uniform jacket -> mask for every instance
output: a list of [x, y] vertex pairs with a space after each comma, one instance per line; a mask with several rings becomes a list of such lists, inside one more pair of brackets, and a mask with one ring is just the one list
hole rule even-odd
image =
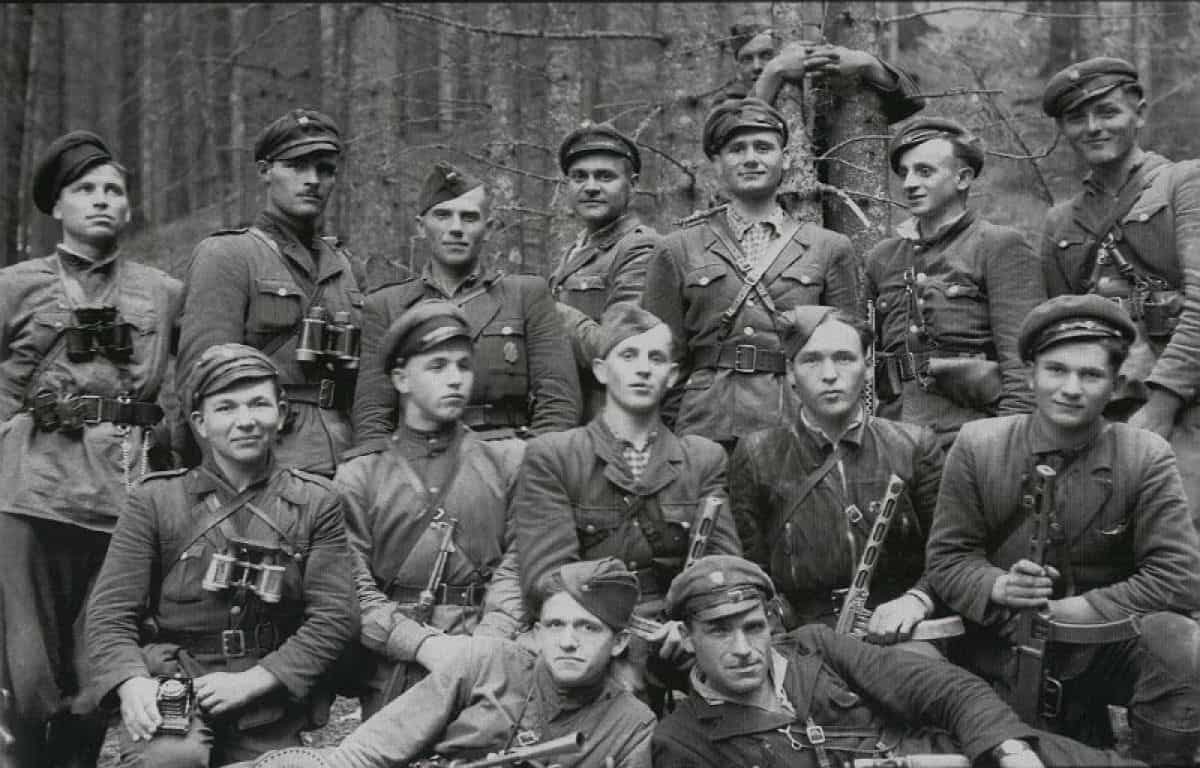
[[[848, 588], [877, 516], [877, 502], [882, 499], [892, 472], [906, 482], [871, 583], [869, 608], [892, 599], [915, 586], [933, 596], [924, 579], [924, 549], [937, 499], [943, 454], [931, 429], [870, 417], [844, 436], [839, 445], [842, 458], [795, 510], [799, 486], [825, 462], [831, 448], [827, 437], [798, 420], [795, 427], [779, 427], [754, 433], [740, 441], [730, 461], [730, 487], [734, 516], [747, 557], [761, 565], [803, 618], [829, 614], [831, 605], [826, 599], [832, 589]], [[862, 513], [857, 519], [846, 514], [851, 504]]]
[[[291, 700], [303, 701], [357, 632], [359, 616], [349, 569], [342, 505], [328, 480], [296, 470], [274, 467], [236, 498], [247, 498], [274, 521], [288, 539], [282, 544], [296, 553], [286, 564], [281, 601], [272, 606], [250, 596], [236, 613], [232, 590], [208, 591], [201, 587], [212, 553], [223, 551], [227, 539], [206, 499], [214, 494], [224, 508], [236, 497], [214, 465], [205, 463], [200, 468], [153, 474], [132, 494], [130, 507], [118, 524], [87, 609], [87, 643], [93, 690], [104, 697], [129, 678], [148, 675], [147, 663], [139, 646], [139, 620], [146, 614], [158, 625], [158, 642], [174, 642], [189, 650], [189, 643], [175, 639], [182, 633], [219, 637], [225, 628], [242, 628], [248, 638], [276, 635], [279, 646], [267, 653], [228, 661], [218, 654], [192, 653], [209, 671], [227, 671], [226, 663], [245, 662], [233, 672], [259, 664], [279, 679]], [[243, 506], [230, 519], [236, 532], [243, 537], [280, 542], [279, 534]]]
[[446, 296], [433, 280], [428, 266], [420, 277], [381, 288], [367, 298], [364, 314], [363, 359], [353, 412], [357, 444], [379, 437], [388, 437], [397, 424], [397, 394], [384, 367], [379, 346], [390, 324], [417, 302], [428, 299], [446, 299], [461, 307], [471, 326], [475, 341], [475, 376], [470, 405], [487, 404], [529, 414], [529, 425], [534, 434], [570, 428], [578, 422], [580, 410], [579, 384], [570, 348], [543, 277], [507, 274], [495, 269], [485, 269], [468, 279], [454, 296]]
[[[82, 436], [37, 430], [27, 408], [27, 398], [43, 389], [62, 395], [100, 395], [111, 399], [125, 393], [137, 401], [156, 402], [166, 371], [173, 327], [178, 310], [182, 284], [157, 269], [124, 260], [116, 253], [93, 264], [62, 250], [43, 258], [30, 260], [0, 270], [0, 489], [0, 511], [72, 524], [99, 531], [110, 532], [127, 499], [122, 458], [122, 428], [108, 422], [84, 427]], [[63, 279], [81, 285], [85, 301], [117, 306], [120, 320], [133, 325], [133, 353], [129, 362], [115, 363], [100, 354], [85, 362], [70, 362], [59, 339], [65, 327], [76, 323]], [[129, 431], [128, 448], [136, 481], [146, 431], [136, 426]]]
[[[730, 440], [796, 417], [800, 404], [782, 373], [739, 373], [727, 368], [698, 368], [692, 358], [697, 346], [750, 344], [767, 350], [780, 350], [778, 319], [771, 316], [753, 292], [737, 314], [727, 336], [722, 332], [721, 316], [732, 303], [744, 282], [734, 265], [737, 245], [722, 207], [688, 221], [681, 229], [664, 236], [648, 269], [642, 305], [667, 323], [677, 339], [681, 382], [664, 408], [667, 421], [679, 435], [699, 434], [717, 441]], [[801, 305], [828, 305], [858, 313], [860, 267], [847, 237], [810, 224], [803, 224], [780, 253], [762, 280], [779, 312]]]
[[543, 742], [579, 730], [587, 735], [583, 752], [553, 758], [565, 768], [606, 768], [606, 758], [612, 757], [614, 768], [650, 768], [650, 738], [655, 718], [648, 708], [610, 678], [588, 689], [569, 694], [557, 690], [536, 654], [517, 643], [491, 638], [464, 638], [460, 663], [430, 675], [349, 734], [338, 747], [321, 752], [331, 768], [392, 768], [432, 753], [452, 758], [473, 759], [503, 748], [517, 730], [533, 730]]
[[[1019, 328], [1026, 315], [1047, 297], [1039, 272], [1037, 255], [1017, 230], [986, 222], [969, 209], [959, 220], [925, 240], [920, 238], [912, 218], [898, 228], [898, 236], [881, 241], [866, 256], [867, 293], [875, 302], [880, 351], [892, 353], [915, 352], [941, 350], [948, 353], [981, 352], [999, 363], [1003, 392], [996, 406], [967, 407], [953, 402], [938, 393], [923, 391], [915, 381], [905, 385], [898, 420], [930, 426], [940, 433], [952, 432], [968, 419], [1031, 411], [1034, 400], [1025, 380], [1025, 368], [1016, 349]], [[930, 337], [925, 341], [911, 330], [920, 321], [912, 315], [903, 273], [911, 267], [916, 273], [916, 292], [921, 316]]]
[[[1127, 251], [1137, 255], [1136, 265], [1166, 280], [1173, 287], [1184, 292], [1184, 302], [1179, 322], [1146, 381], [1177, 394], [1187, 404], [1194, 404], [1200, 391], [1200, 213], [1200, 161], [1171, 162], [1156, 153], [1147, 152], [1127, 183], [1143, 184], [1143, 191], [1118, 224]], [[1115, 200], [1086, 179], [1083, 190], [1071, 199], [1052, 208], [1046, 218], [1041, 255], [1049, 296], [1085, 293], [1092, 266], [1088, 257], [1097, 239], [1107, 234], [1099, 231]]]
[[[291, 338], [270, 355], [281, 371], [280, 385], [299, 396], [301, 386], [311, 391], [324, 378], [334, 377], [323, 367], [302, 366], [294, 359], [300, 323], [319, 290], [319, 303], [327, 309], [330, 320], [338, 310], [350, 312], [353, 323], [361, 324], [362, 295], [347, 252], [318, 237], [308, 247], [264, 212], [255, 222], [256, 230], [242, 229], [222, 231], [201, 241], [194, 251], [187, 277], [176, 379], [181, 385], [195, 359], [210, 346], [233, 341], [262, 349], [283, 333]], [[349, 415], [346, 411], [323, 409], [293, 400], [290, 404], [294, 421], [274, 449], [279, 463], [332, 475], [338, 455], [353, 443]], [[176, 445], [186, 446], [186, 438], [177, 434]]]
[[[1077, 590], [1106, 621], [1159, 611], [1189, 613], [1200, 608], [1200, 544], [1188, 511], [1174, 457], [1166, 442], [1153, 433], [1119, 424], [1101, 423], [1095, 436], [1057, 476], [1057, 515], [1064, 528]], [[928, 577], [940, 597], [965, 618], [987, 627], [1009, 619], [1009, 610], [988, 602], [993, 582], [1017, 560], [1028, 555], [1033, 522], [1019, 518], [1022, 474], [1032, 471], [1033, 455], [1056, 448], [1037, 428], [1035, 416], [1021, 415], [976, 421], [964, 427], [948, 456], [927, 551]]]
[[[658, 429], [648, 466], [635, 482], [621, 456], [615, 439], [600, 415], [584, 427], [538, 437], [529, 442], [513, 505], [521, 583], [526, 595], [546, 573], [566, 562], [612, 556], [625, 561], [630, 570], [661, 566], [660, 580], [664, 587], [678, 571], [687, 552], [692, 525], [706, 496], [725, 496], [725, 454], [720, 447], [700, 436], [677, 437], [663, 426]], [[740, 554], [732, 518], [726, 509], [718, 519], [706, 548], [709, 554]], [[658, 553], [651, 545], [645, 530], [657, 522], [666, 527]]]
[[[1028, 738], [1033, 734], [982, 680], [955, 666], [903, 650], [869, 645], [818, 625], [803, 628], [787, 636], [778, 650], [787, 662], [782, 689], [796, 714], [729, 703], [710, 703], [694, 692], [659, 724], [653, 736], [654, 768], [724, 768], [731, 766], [770, 768], [816, 768], [818, 761], [805, 736], [807, 717], [824, 729], [827, 747], [843, 746], [842, 757], [864, 757], [876, 754], [879, 741], [901, 754], [937, 751], [962, 751], [973, 761], [1007, 739]], [[802, 748], [794, 750], [783, 730], [788, 727]]]
[[[419, 643], [436, 632], [406, 616], [389, 593], [392, 585], [421, 589], [427, 585], [441, 541], [441, 532], [429, 526], [433, 513], [427, 511], [429, 483], [394, 441], [381, 441], [340, 466], [334, 481], [346, 502], [350, 546], [355, 559], [355, 577], [363, 618], [363, 644], [389, 661], [413, 661]], [[514, 634], [522, 611], [515, 573], [501, 574], [499, 584], [493, 576], [513, 538], [507, 510], [525, 445], [517, 439], [484, 441], [462, 426], [447, 450], [458, 453], [458, 471], [442, 504], [448, 518], [458, 519], [455, 547], [447, 562], [442, 583], [459, 586], [476, 583], [492, 592], [482, 622], [477, 609], [453, 605], [436, 605], [431, 626], [450, 635], [486, 631], [506, 638]]]

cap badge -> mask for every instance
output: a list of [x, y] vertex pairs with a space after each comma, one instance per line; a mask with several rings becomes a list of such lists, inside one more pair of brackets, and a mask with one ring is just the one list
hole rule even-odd
[[726, 580], [723, 572], [715, 571], [709, 575], [709, 580], [716, 586], [722, 586], [725, 584]]
[[300, 116], [297, 120], [298, 125], [305, 126], [309, 124], [310, 118], [306, 116]]
[[1072, 81], [1077, 81], [1081, 78], [1081, 74], [1078, 69], [1071, 69], [1067, 74], [1068, 78]]

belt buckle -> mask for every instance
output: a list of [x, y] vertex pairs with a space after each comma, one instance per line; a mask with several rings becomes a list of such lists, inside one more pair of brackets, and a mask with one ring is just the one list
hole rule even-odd
[[335, 381], [332, 379], [321, 379], [319, 387], [319, 391], [317, 401], [319, 408], [328, 410], [334, 408]]
[[[753, 345], [737, 345], [735, 348], [734, 365], [734, 371], [740, 373], [746, 373], [751, 374], [756, 372], [757, 354], [758, 348]], [[744, 361], [747, 355], [749, 358], [749, 362]]]
[[910, 381], [916, 378], [917, 366], [913, 353], [909, 352], [898, 353], [896, 358], [901, 380], [904, 381]]
[[810, 722], [805, 729], [806, 735], [811, 744], [815, 746], [825, 743], [826, 739], [823, 729], [820, 725]]
[[246, 656], [245, 636], [243, 630], [237, 629], [221, 631], [221, 654], [227, 658], [240, 658]]
[[[105, 407], [105, 399], [96, 395], [82, 395], [73, 400], [70, 407], [74, 409], [80, 423], [84, 425], [96, 425], [106, 420]], [[94, 415], [88, 415], [86, 412], [88, 402], [96, 402]]]

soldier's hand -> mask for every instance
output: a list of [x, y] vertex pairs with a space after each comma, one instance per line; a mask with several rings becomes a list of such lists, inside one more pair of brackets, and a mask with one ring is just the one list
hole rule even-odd
[[1128, 419], [1128, 423], [1132, 426], [1148, 430], [1157, 434], [1165, 439], [1169, 439], [1174, 429], [1176, 417], [1183, 401], [1173, 394], [1165, 394], [1159, 389], [1154, 389], [1149, 400]]
[[908, 639], [919, 622], [927, 618], [928, 612], [927, 606], [915, 596], [906, 594], [876, 607], [868, 623], [866, 639], [870, 642], [883, 645], [893, 644]]
[[122, 720], [131, 738], [136, 742], [151, 739], [162, 721], [157, 704], [158, 684], [156, 680], [146, 677], [134, 677], [127, 680], [118, 687]]
[[681, 628], [682, 622], [675, 620], [664, 622], [660, 637], [661, 645], [658, 653], [659, 657], [672, 663], [678, 665], [684, 661], [688, 655], [684, 647]]
[[1035, 751], [1031, 750], [1028, 751], [1007, 755], [996, 762], [997, 768], [1044, 768], [1044, 764], [1040, 759]]
[[264, 695], [280, 684], [277, 678], [261, 666], [257, 666], [239, 673], [214, 672], [195, 679], [194, 684], [197, 705], [204, 711], [213, 715], [220, 715], [237, 709]]
[[1027, 559], [1022, 559], [1012, 565], [1007, 573], [1000, 576], [993, 584], [991, 592], [992, 602], [1014, 608], [1037, 608], [1047, 604], [1052, 594], [1054, 580], [1060, 576], [1054, 567], [1042, 567]]

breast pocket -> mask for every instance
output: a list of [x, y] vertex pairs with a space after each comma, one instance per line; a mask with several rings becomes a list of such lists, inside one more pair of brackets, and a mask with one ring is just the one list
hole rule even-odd
[[959, 336], [973, 336], [987, 329], [988, 321], [987, 296], [979, 286], [963, 278], [931, 281], [922, 293], [922, 312], [927, 325], [935, 337], [948, 335]]
[[[36, 313], [30, 326], [30, 345], [39, 357], [43, 356], [53, 344], [57, 336], [68, 326], [74, 324], [74, 318], [71, 312], [50, 310]], [[17, 341], [13, 344], [14, 348], [21, 342]]]
[[825, 287], [825, 279], [810, 268], [782, 273], [775, 284], [778, 293], [776, 303], [782, 309], [798, 306], [818, 305], [822, 303], [822, 297]]
[[699, 499], [691, 501], [666, 501], [659, 504], [666, 527], [665, 555], [682, 555], [687, 554], [688, 546], [692, 538], [692, 529], [695, 524], [696, 516], [696, 511], [700, 506]]
[[288, 280], [265, 278], [257, 278], [255, 282], [255, 291], [252, 297], [247, 319], [248, 329], [253, 334], [271, 334], [297, 326], [301, 318], [303, 298], [303, 294], [295, 284]]
[[623, 521], [623, 514], [611, 507], [576, 507], [574, 512], [581, 553], [588, 560], [602, 555], [595, 552], [598, 547], [604, 546], [604, 552], [616, 551], [615, 533]]
[[201, 539], [190, 546], [180, 554], [176, 562], [169, 568], [163, 581], [161, 595], [163, 601], [180, 604], [199, 602], [205, 594], [202, 585], [214, 548], [205, 540]]
[[484, 328], [478, 340], [477, 359], [482, 370], [505, 390], [496, 394], [501, 396], [524, 395], [528, 388], [528, 370], [527, 345], [523, 322], [518, 318], [505, 318], [493, 322]]
[[1121, 221], [1122, 235], [1131, 250], [1152, 270], [1177, 283], [1181, 278], [1170, 258], [1164, 258], [1176, 251], [1175, 230], [1171, 214], [1166, 201], [1160, 198], [1139, 201]]
[[724, 293], [735, 291], [738, 283], [723, 264], [713, 263], [702, 265], [684, 274], [684, 293], [689, 303], [696, 305], [705, 305], [711, 308], [718, 306], [723, 311], [725, 307], [720, 298]]
[[590, 317], [597, 320], [601, 317], [605, 307], [609, 293], [609, 282], [606, 276], [601, 274], [573, 275], [565, 280], [562, 285], [562, 297], [563, 302], [579, 310]]

